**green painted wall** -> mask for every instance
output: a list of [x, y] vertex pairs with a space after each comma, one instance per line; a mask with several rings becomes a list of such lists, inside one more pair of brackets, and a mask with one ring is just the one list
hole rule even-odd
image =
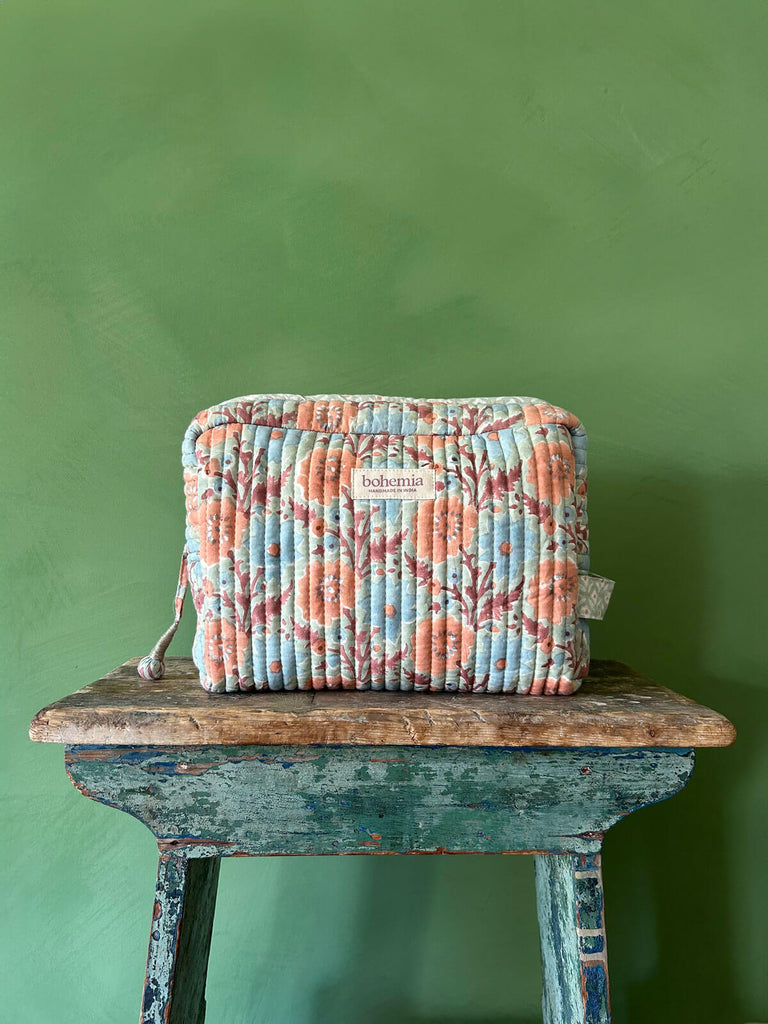
[[[766, 333], [768, 10], [762, 0], [421, 2], [187, 0], [183, 3], [7, 2], [0, 9], [0, 328], [3, 337], [2, 556], [3, 1018], [28, 1024], [121, 1024], [137, 1017], [154, 873], [153, 841], [138, 822], [81, 798], [64, 777], [61, 748], [32, 745], [25, 734], [35, 710], [150, 646], [167, 621], [183, 530], [178, 446], [187, 421], [203, 405], [248, 391], [377, 391], [396, 394], [535, 394], [575, 410], [590, 429], [593, 566], [620, 581], [608, 619], [594, 628], [594, 654], [620, 658], [731, 716], [740, 732], [733, 750], [704, 752], [691, 785], [680, 797], [622, 823], [606, 842], [608, 916], [616, 1020], [627, 1024], [767, 1021], [765, 871], [768, 692], [765, 675]], [[210, 1024], [526, 1024], [538, 1018], [539, 989], [532, 864], [524, 859], [458, 858], [237, 861], [224, 865], [209, 988]], [[189, 651], [191, 620], [171, 651]]]

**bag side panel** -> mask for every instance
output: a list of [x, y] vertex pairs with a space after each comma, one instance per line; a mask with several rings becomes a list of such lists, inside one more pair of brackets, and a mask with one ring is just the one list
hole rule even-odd
[[584, 658], [585, 638], [576, 616], [580, 556], [586, 554], [585, 509], [580, 507], [577, 489], [577, 473], [586, 471], [584, 457], [586, 440], [580, 422], [556, 407], [533, 406], [524, 411], [528, 438], [522, 440], [522, 428], [517, 431], [522, 443], [523, 498], [528, 516], [526, 525], [525, 594], [526, 609], [523, 614], [524, 646], [525, 653], [521, 673], [522, 692], [571, 694], [578, 687], [579, 671]]

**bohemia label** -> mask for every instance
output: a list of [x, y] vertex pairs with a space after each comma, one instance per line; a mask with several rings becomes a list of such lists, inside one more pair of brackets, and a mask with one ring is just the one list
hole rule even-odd
[[352, 469], [352, 499], [372, 499], [417, 500], [434, 499], [435, 493], [434, 470], [418, 468], [408, 469], [384, 468], [368, 469]]

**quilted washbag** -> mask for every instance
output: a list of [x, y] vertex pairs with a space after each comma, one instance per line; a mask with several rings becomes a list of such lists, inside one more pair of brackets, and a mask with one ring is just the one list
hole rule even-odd
[[602, 617], [613, 584], [588, 574], [586, 433], [577, 418], [560, 408], [530, 397], [423, 400], [369, 396], [257, 395], [233, 399], [199, 413], [187, 430], [182, 447], [187, 513], [186, 544], [176, 598], [174, 623], [139, 666], [140, 675], [154, 680], [162, 675], [164, 654], [177, 626], [188, 580], [197, 614], [193, 656], [203, 687], [211, 692], [331, 689], [445, 691], [566, 694], [574, 692], [589, 666], [587, 617]]

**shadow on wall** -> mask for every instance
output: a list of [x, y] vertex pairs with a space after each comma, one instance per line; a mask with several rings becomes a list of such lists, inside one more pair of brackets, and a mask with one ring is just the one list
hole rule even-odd
[[[702, 655], [712, 619], [717, 616], [722, 636], [728, 633], [727, 615], [738, 616], [738, 609], [721, 610], [723, 597], [714, 592], [708, 546], [719, 512], [711, 502], [723, 488], [696, 477], [668, 479], [652, 470], [639, 477], [610, 477], [600, 492], [592, 488], [593, 567], [619, 581], [608, 621], [593, 628], [593, 649], [598, 657], [617, 657], [732, 718], [740, 733], [733, 750], [700, 750], [692, 783], [672, 800], [637, 813], [610, 833], [606, 842], [607, 915], [613, 1010], [616, 1019], [645, 1024], [651, 1011], [656, 1024], [748, 1019], [734, 974], [735, 924], [730, 920], [727, 809], [740, 779], [746, 778], [765, 739], [768, 696], [757, 689], [706, 673]], [[522, 879], [505, 869], [505, 858], [463, 858], [449, 888], [433, 860], [420, 861], [411, 872], [391, 863], [383, 873], [371, 865], [368, 894], [361, 897], [359, 948], [367, 952], [339, 981], [317, 993], [312, 1024], [368, 1019], [374, 1024], [521, 1024], [541, 1018], [515, 1016], [517, 980], [522, 984], [528, 1005], [539, 966], [532, 870], [529, 899]], [[419, 975], [424, 963], [424, 943], [431, 939], [424, 924], [444, 901], [454, 902], [452, 928], [437, 935], [445, 973], [433, 972], [434, 982], [449, 986], [457, 1003], [448, 1013], [421, 1015], [413, 1012], [415, 992], [431, 995]], [[488, 962], [489, 950], [495, 950], [494, 971], [477, 988], [470, 976]], [[499, 900], [482, 914], [476, 909], [490, 881]], [[509, 1015], [489, 1016], [488, 1004], [509, 1006]], [[377, 961], [388, 970], [385, 978], [377, 970]]]
[[[597, 657], [616, 657], [729, 716], [740, 733], [733, 750], [701, 751], [691, 784], [669, 802], [637, 812], [610, 832], [605, 847], [608, 940], [614, 1018], [632, 1024], [679, 1024], [754, 1019], [739, 993], [733, 961], [739, 948], [729, 910], [729, 847], [726, 841], [727, 809], [735, 789], [752, 767], [768, 717], [768, 698], [755, 689], [704, 672], [701, 653], [709, 623], [719, 615], [721, 635], [729, 633], [711, 583], [712, 569], [707, 553], [708, 502], [714, 487], [701, 479], [667, 481], [651, 472], [639, 478], [612, 477], [592, 493], [593, 566], [619, 582], [608, 618], [593, 629], [593, 651]], [[533, 1024], [541, 987], [532, 859], [507, 857], [385, 858], [365, 858], [360, 889], [354, 896], [354, 914], [327, 920], [324, 935], [344, 936], [345, 969], [309, 997], [307, 1024], [352, 1024], [363, 1019], [373, 1024]], [[310, 894], [292, 889], [283, 913], [299, 921]]]
[[[316, 992], [310, 1024], [352, 1024], [364, 1020], [372, 1024], [533, 1024], [541, 1018], [513, 1013], [522, 1001], [514, 995], [519, 985], [528, 993], [527, 1005], [538, 1002], [539, 957], [532, 859], [484, 856], [377, 858], [370, 866], [356, 921], [357, 939], [354, 948], [365, 951], [345, 975]], [[493, 1007], [508, 1007], [509, 1012], [493, 1012]]]
[[[605, 870], [609, 956], [614, 1016], [630, 1024], [645, 1024], [651, 1012], [655, 1024], [752, 1020], [734, 975], [735, 957], [749, 951], [738, 936], [730, 902], [733, 867], [729, 862], [728, 810], [741, 781], [748, 778], [767, 736], [768, 694], [731, 677], [719, 678], [707, 671], [704, 657], [713, 623], [717, 623], [718, 639], [736, 643], [741, 607], [729, 607], [727, 595], [717, 593], [711, 551], [719, 548], [718, 529], [728, 528], [722, 514], [723, 482], [678, 475], [670, 482], [650, 473], [634, 481], [611, 478], [592, 498], [593, 559], [595, 567], [618, 580], [615, 602], [605, 625], [598, 627], [608, 653], [732, 719], [739, 733], [733, 749], [699, 751], [693, 779], [682, 793], [655, 808], [637, 813], [610, 833], [606, 842]], [[753, 494], [757, 488], [733, 481], [726, 486], [731, 493]], [[752, 951], [755, 960], [744, 973], [759, 978], [759, 955]]]

